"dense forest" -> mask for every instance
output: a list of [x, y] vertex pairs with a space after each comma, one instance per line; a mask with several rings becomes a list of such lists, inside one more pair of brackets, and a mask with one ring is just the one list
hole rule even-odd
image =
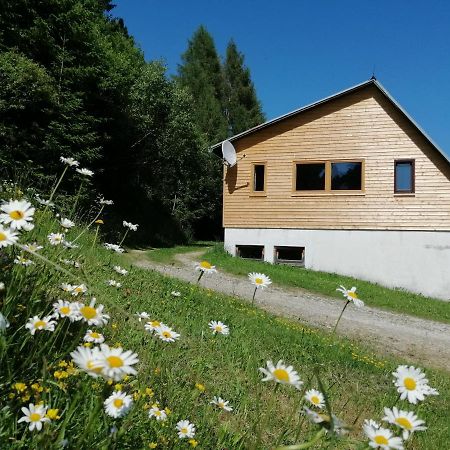
[[[107, 225], [123, 218], [142, 225], [134, 238], [142, 244], [171, 244], [193, 238], [214, 238], [220, 236], [222, 161], [209, 152], [210, 145], [264, 121], [264, 115], [242, 53], [231, 39], [223, 59], [219, 56], [212, 37], [201, 25], [189, 41], [175, 77], [168, 76], [166, 67], [159, 61], [147, 61], [122, 20], [113, 15], [114, 5], [108, 0], [17, 0], [0, 2], [0, 178], [19, 182], [26, 172], [26, 183], [45, 193], [55, 181], [54, 173], [61, 170], [59, 159], [60, 155], [73, 157], [95, 173], [91, 180], [84, 184], [79, 205], [81, 209], [101, 194], [115, 201], [115, 216], [108, 217]], [[69, 202], [80, 184], [68, 177], [62, 190]]]

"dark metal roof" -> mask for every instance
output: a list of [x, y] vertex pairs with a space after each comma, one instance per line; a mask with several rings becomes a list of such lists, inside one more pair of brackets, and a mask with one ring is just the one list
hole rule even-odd
[[[396, 108], [402, 112], [405, 117], [409, 120], [422, 135], [442, 156], [450, 165], [450, 161], [449, 157], [426, 133], [393, 97], [389, 93], [382, 85], [380, 82], [373, 77], [373, 78], [327, 97], [318, 101], [307, 105], [300, 108], [256, 126], [227, 139], [232, 142], [281, 121], [325, 103], [370, 85], [376, 86], [390, 101]], [[222, 142], [219, 142], [210, 147], [210, 150], [216, 152], [221, 146]]]

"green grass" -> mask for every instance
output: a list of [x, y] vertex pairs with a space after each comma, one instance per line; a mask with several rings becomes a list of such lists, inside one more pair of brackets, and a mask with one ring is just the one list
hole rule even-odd
[[[218, 244], [205, 251], [204, 257], [212, 262], [219, 269], [237, 275], [245, 276], [250, 272], [262, 272], [269, 276], [275, 285], [298, 288], [342, 299], [342, 295], [335, 290], [340, 284], [348, 288], [356, 286], [360, 297], [366, 305], [450, 324], [450, 302], [446, 302], [397, 289], [391, 289], [372, 283], [345, 276], [329, 273], [314, 271], [302, 268], [284, 265], [274, 265], [262, 262], [233, 257], [224, 251], [222, 245]], [[175, 254], [176, 249], [172, 249]]]

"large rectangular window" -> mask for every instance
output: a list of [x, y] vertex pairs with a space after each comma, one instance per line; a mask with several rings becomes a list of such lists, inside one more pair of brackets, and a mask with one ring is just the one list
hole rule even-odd
[[331, 162], [331, 190], [362, 190], [362, 162]]
[[394, 175], [394, 193], [414, 193], [415, 189], [415, 167], [414, 160], [396, 160], [394, 163], [395, 172]]
[[325, 163], [319, 162], [321, 163], [296, 163], [296, 190], [299, 191], [321, 190], [325, 190], [325, 170], [326, 166]]
[[265, 190], [265, 164], [254, 164], [253, 167], [253, 191], [256, 192], [264, 192]]

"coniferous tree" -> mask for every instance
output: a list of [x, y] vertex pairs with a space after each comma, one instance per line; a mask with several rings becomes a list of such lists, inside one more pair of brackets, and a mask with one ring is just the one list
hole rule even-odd
[[244, 55], [238, 51], [235, 41], [231, 40], [227, 46], [226, 55], [224, 66], [225, 90], [225, 106], [228, 123], [228, 127], [230, 135], [234, 135], [253, 127], [265, 121], [265, 117], [262, 111], [261, 105], [257, 97], [255, 88], [250, 76], [250, 71], [244, 64]]

